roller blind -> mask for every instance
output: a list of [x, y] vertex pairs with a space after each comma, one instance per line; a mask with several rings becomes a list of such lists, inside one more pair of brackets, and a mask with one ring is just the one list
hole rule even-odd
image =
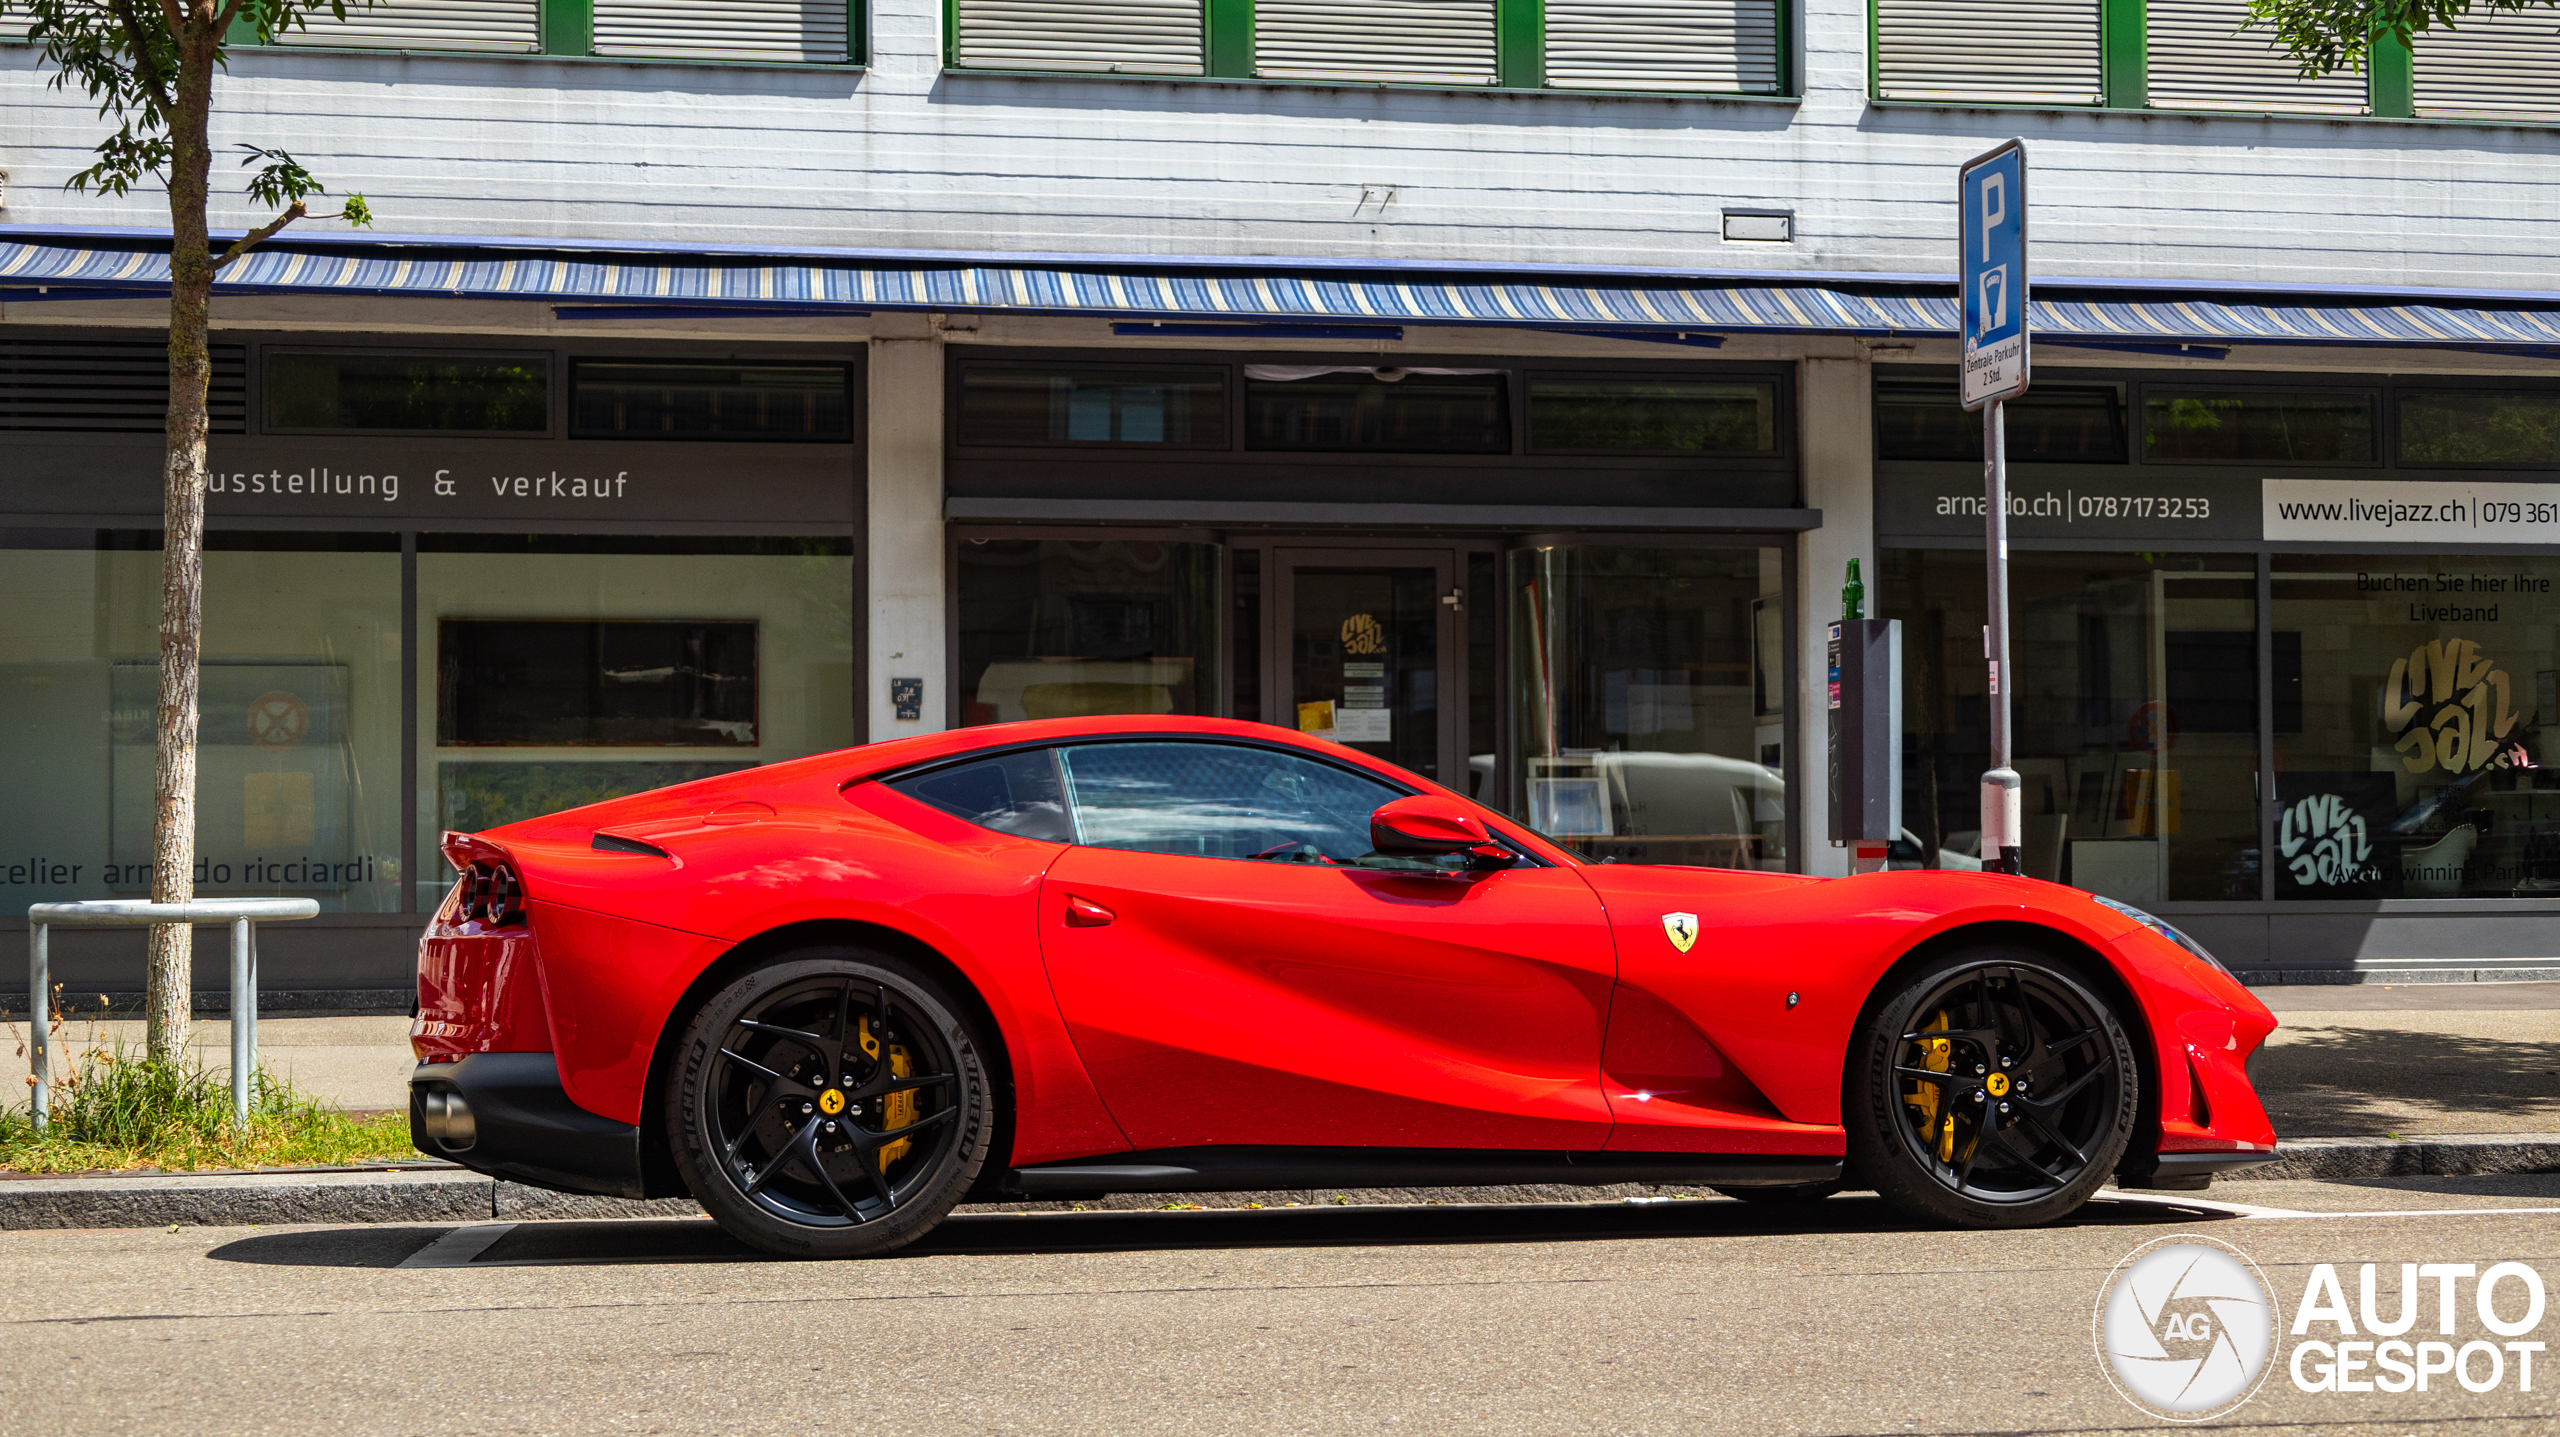
[[630, 0], [596, 0], [593, 11], [593, 50], [597, 55], [660, 58], [828, 63], [845, 61], [850, 56], [847, 0]]
[[1201, 0], [957, 0], [957, 60], [964, 67], [1189, 75], [1204, 74]]
[[1878, 97], [1896, 100], [1955, 100], [2082, 105], [2103, 100], [2099, 0], [1978, 0], [1960, 5], [1943, 0], [1876, 0]]
[[2369, 107], [2365, 75], [2352, 70], [2318, 79], [2302, 79], [2296, 62], [2277, 46], [2269, 28], [2251, 25], [2247, 0], [2147, 0], [2148, 100], [2153, 107], [2261, 112], [2362, 113]]
[[352, 5], [344, 22], [329, 18], [325, 12], [309, 17], [307, 28], [292, 28], [278, 35], [279, 44], [378, 48], [466, 50], [529, 53], [540, 49], [539, 0], [392, 0], [361, 9]]
[[1774, 92], [1780, 87], [1779, 20], [1776, 0], [1546, 0], [1545, 71], [1550, 87], [1628, 90]]
[[1495, 0], [1258, 0], [1255, 9], [1255, 56], [1258, 75], [1279, 78], [1487, 85], [1496, 81]]
[[2417, 33], [2413, 55], [2416, 113], [2423, 117], [2560, 119], [2560, 12], [2541, 10], [2490, 14], [2476, 9], [2452, 30]]

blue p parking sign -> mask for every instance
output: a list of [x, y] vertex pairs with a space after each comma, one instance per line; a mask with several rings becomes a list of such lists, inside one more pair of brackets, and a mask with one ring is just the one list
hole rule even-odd
[[2029, 346], [2025, 311], [2027, 295], [2026, 158], [2022, 142], [2014, 140], [1966, 163], [1960, 171], [1962, 314], [1963, 355], [1961, 397], [1967, 410], [2023, 393], [2029, 382]]

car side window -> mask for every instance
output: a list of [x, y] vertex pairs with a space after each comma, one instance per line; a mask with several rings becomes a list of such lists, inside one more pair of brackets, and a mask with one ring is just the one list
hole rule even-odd
[[1091, 846], [1180, 855], [1320, 863], [1352, 863], [1370, 852], [1369, 816], [1377, 807], [1405, 795], [1394, 786], [1330, 765], [1271, 749], [1220, 743], [1132, 742], [1067, 746], [1059, 751], [1078, 842]]
[[1063, 802], [1056, 750], [1037, 749], [1015, 751], [890, 781], [888, 786], [910, 797], [972, 823], [1010, 835], [1057, 843], [1074, 843], [1073, 827]]

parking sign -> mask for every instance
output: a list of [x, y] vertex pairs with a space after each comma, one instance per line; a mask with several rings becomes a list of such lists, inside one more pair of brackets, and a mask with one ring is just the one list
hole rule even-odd
[[2022, 141], [2014, 140], [1967, 162], [1960, 171], [1962, 318], [1963, 354], [1961, 396], [1967, 410], [2023, 393], [2029, 384], [2029, 342], [2025, 312], [2027, 295], [2026, 158]]

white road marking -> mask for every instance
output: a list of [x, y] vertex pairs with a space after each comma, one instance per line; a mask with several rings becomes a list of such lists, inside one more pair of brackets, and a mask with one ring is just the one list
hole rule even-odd
[[456, 1228], [397, 1265], [403, 1269], [452, 1268], [467, 1266], [518, 1225], [514, 1223], [490, 1223]]
[[2400, 1218], [2495, 1215], [2511, 1216], [2560, 1214], [2560, 1207], [2447, 1208], [2435, 1209], [2327, 1211], [2287, 1209], [2205, 1199], [2192, 1199], [2166, 1193], [2110, 1191], [2101, 1194], [2097, 1200], [2221, 1213], [2246, 1219], [2297, 1219]]

